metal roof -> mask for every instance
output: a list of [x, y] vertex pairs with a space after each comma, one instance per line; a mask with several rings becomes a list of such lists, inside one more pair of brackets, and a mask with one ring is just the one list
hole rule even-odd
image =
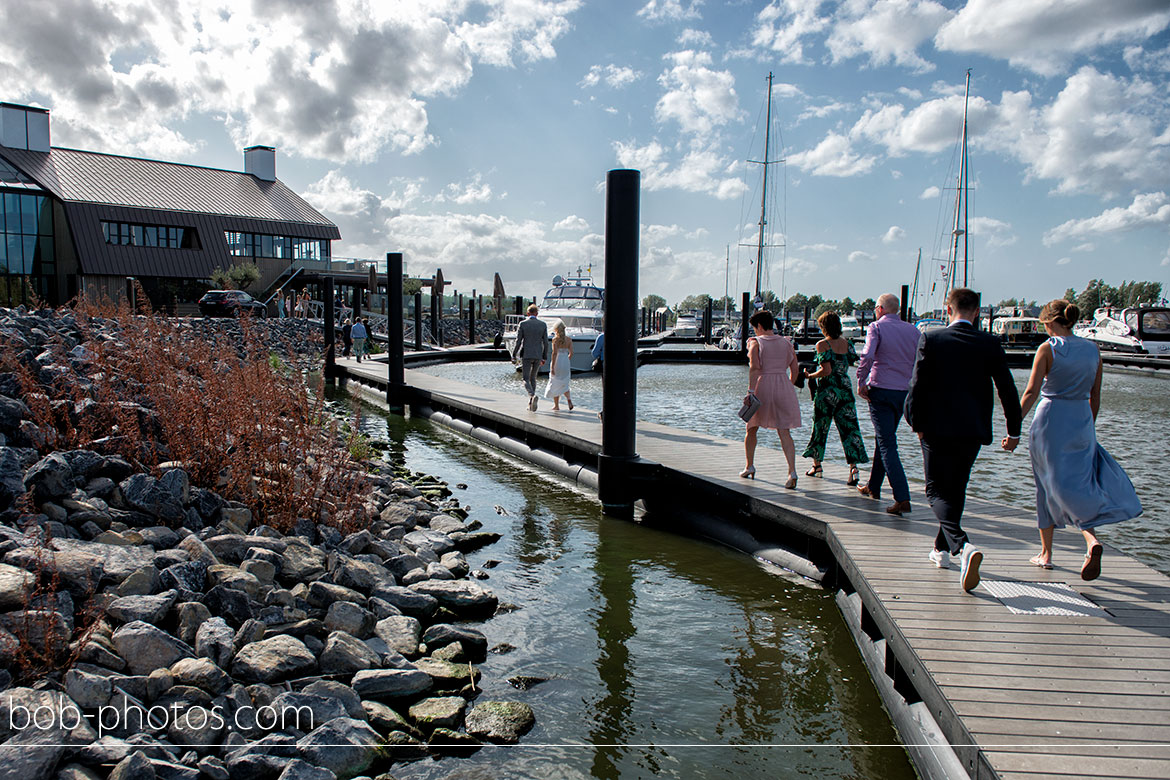
[[27, 175], [62, 201], [170, 211], [209, 214], [257, 220], [307, 225], [330, 229], [334, 239], [341, 238], [336, 226], [280, 181], [264, 181], [246, 173], [167, 162], [54, 147], [49, 153], [0, 146], [0, 154]]

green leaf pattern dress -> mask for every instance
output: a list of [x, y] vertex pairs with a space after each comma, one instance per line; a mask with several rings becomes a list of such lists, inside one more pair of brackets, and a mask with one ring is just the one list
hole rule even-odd
[[847, 462], [851, 464], [865, 463], [869, 460], [859, 428], [854, 397], [848, 372], [849, 364], [858, 360], [853, 344], [849, 342], [847, 354], [837, 354], [831, 348], [817, 354], [815, 360], [818, 366], [829, 361], [833, 367], [830, 375], [817, 379], [817, 389], [814, 399], [814, 425], [809, 443], [802, 457], [810, 457], [818, 462], [823, 461], [830, 425], [835, 420]]

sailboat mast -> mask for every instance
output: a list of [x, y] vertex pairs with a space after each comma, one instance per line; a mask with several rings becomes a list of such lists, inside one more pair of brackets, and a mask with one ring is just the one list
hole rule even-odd
[[759, 224], [758, 249], [756, 275], [755, 294], [758, 299], [761, 295], [761, 283], [764, 257], [763, 253], [765, 237], [768, 171], [770, 147], [770, 120], [773, 78], [773, 73], [769, 71], [765, 135], [765, 146], [763, 160], [763, 168], [761, 206], [761, 214]]
[[963, 207], [963, 279], [964, 287], [968, 287], [968, 262], [969, 240], [968, 217], [969, 193], [968, 158], [968, 106], [971, 75], [971, 69], [967, 69], [966, 77], [962, 137], [960, 184]]
[[728, 307], [730, 299], [729, 296], [729, 249], [730, 245], [727, 243], [725, 262], [725, 284], [724, 307], [724, 324], [726, 325], [729, 321], [729, 316]]
[[918, 288], [920, 275], [921, 257], [921, 248], [919, 248], [916, 263], [916, 267], [914, 279], [910, 301], [907, 304], [907, 310], [912, 317], [915, 310], [916, 310], [918, 294]]

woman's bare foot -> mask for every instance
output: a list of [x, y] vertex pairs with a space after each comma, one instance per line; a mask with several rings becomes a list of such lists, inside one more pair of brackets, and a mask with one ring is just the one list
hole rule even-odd
[[1050, 556], [1046, 556], [1042, 553], [1031, 558], [1030, 563], [1043, 569], [1049, 570], [1053, 568]]

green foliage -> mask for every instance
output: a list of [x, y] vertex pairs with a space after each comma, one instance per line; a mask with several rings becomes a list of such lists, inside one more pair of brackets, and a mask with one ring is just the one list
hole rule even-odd
[[280, 357], [276, 352], [270, 352], [268, 358], [268, 363], [271, 369], [274, 371], [280, 372], [284, 370], [284, 363]]
[[676, 305], [675, 310], [680, 313], [697, 312], [705, 311], [707, 303], [712, 298], [707, 294], [689, 295]]
[[715, 311], [722, 312], [725, 308], [729, 311], [735, 311], [737, 308], [736, 302], [732, 296], [728, 295], [729, 296], [723, 296], [718, 299], [714, 300], [713, 305]]
[[1012, 308], [1016, 307], [1020, 305], [1019, 300], [1013, 297], [1001, 300], [997, 305], [998, 308]]
[[655, 294], [650, 294], [645, 296], [642, 302], [642, 306], [650, 311], [654, 311], [667, 305], [665, 297]]
[[838, 309], [838, 313], [844, 315], [852, 315], [857, 307], [851, 298], [847, 296], [840, 303]]
[[873, 310], [876, 308], [876, 301], [871, 297], [867, 297], [856, 307], [867, 314], [867, 316], [872, 315]]
[[214, 289], [234, 289], [245, 290], [261, 278], [258, 266], [253, 261], [231, 265], [226, 271], [219, 267], [214, 268], [209, 276]]
[[785, 308], [789, 311], [797, 312], [795, 311], [803, 312], [803, 310], [809, 303], [808, 297], [800, 293], [798, 293], [791, 296], [785, 303]]
[[1074, 302], [1077, 300], [1077, 294], [1074, 288], [1069, 287], [1071, 288], [1067, 288], [1062, 298], [1067, 301]]
[[829, 300], [824, 300], [815, 309], [812, 317], [817, 318], [822, 314], [830, 311], [835, 312], [839, 312], [839, 304], [837, 301]]
[[360, 462], [368, 461], [373, 455], [373, 448], [368, 437], [363, 433], [356, 431], [352, 431], [349, 436], [348, 443], [348, 450], [351, 458]]
[[403, 295], [413, 296], [416, 293], [422, 291], [423, 287], [423, 280], [414, 278], [403, 278]]

